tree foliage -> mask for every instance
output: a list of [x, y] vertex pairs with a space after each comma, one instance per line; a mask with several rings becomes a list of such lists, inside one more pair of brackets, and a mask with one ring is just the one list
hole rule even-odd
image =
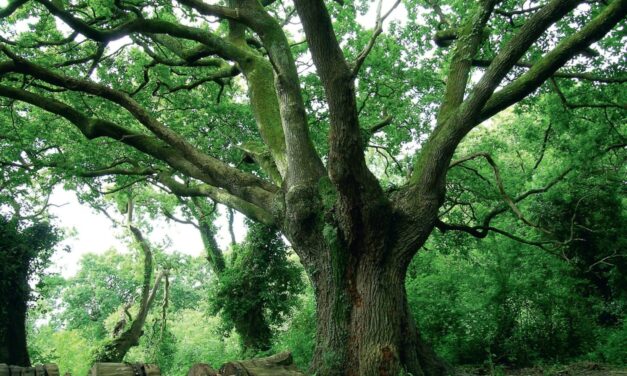
[[[533, 200], [563, 180], [584, 170], [586, 162], [624, 157], [624, 34], [625, 0], [584, 2], [579, 0], [511, 1], [406, 0], [377, 5], [365, 0], [326, 2], [319, 0], [270, 1], [230, 0], [217, 4], [195, 0], [127, 2], [12, 0], [0, 12], [2, 26], [8, 26], [0, 45], [0, 96], [4, 98], [2, 138], [3, 162], [17, 176], [45, 174], [73, 189], [104, 193], [147, 182], [179, 197], [207, 197], [264, 224], [277, 227], [294, 247], [313, 285], [316, 297], [317, 335], [311, 371], [322, 375], [396, 373], [440, 375], [450, 372], [422, 340], [412, 317], [404, 288], [406, 268], [436, 229], [487, 238], [495, 234], [557, 254], [568, 248], [564, 258], [582, 260], [583, 266], [609, 259], [587, 258], [574, 245], [580, 235], [586, 199], [549, 203]], [[518, 143], [485, 142], [480, 150], [464, 140], [483, 131], [494, 135], [511, 106], [525, 115], [516, 118], [519, 130], [507, 136], [521, 140], [539, 122], [547, 132], [534, 134], [537, 147], [524, 154]], [[572, 227], [553, 228], [545, 221], [570, 211]], [[551, 154], [571, 152], [574, 158], [562, 165], [549, 163]], [[406, 19], [390, 23], [390, 15], [404, 8]], [[364, 26], [363, 18], [375, 19], [373, 28]], [[556, 144], [554, 151], [546, 152], [548, 140]], [[608, 249], [610, 259], [623, 257]], [[532, 208], [547, 216], [533, 217]], [[520, 164], [523, 173], [510, 172]]]
[[220, 314], [228, 334], [234, 327], [239, 334], [244, 350], [265, 351], [270, 349], [272, 342], [272, 330], [277, 327], [283, 325], [297, 302], [297, 295], [303, 292], [302, 269], [292, 261], [288, 260], [287, 248], [276, 230], [258, 223], [248, 222], [248, 233], [245, 241], [233, 248], [230, 264], [219, 277], [211, 297], [214, 313]]

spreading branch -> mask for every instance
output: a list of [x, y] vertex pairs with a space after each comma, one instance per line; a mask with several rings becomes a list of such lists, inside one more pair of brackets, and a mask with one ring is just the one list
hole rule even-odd
[[[546, 54], [525, 73], [499, 91], [494, 93], [485, 104], [479, 116], [479, 120], [485, 120], [522, 99], [534, 91], [568, 61], [574, 56], [580, 53], [593, 43], [599, 40], [604, 36], [618, 23], [627, 15], [627, 0], [614, 0], [607, 6], [592, 20], [585, 25], [578, 31], [563, 39], [556, 47]], [[472, 103], [479, 103], [484, 99], [477, 97]], [[521, 58], [517, 53], [515, 61], [509, 63], [513, 64]], [[481, 91], [489, 92], [489, 89]]]

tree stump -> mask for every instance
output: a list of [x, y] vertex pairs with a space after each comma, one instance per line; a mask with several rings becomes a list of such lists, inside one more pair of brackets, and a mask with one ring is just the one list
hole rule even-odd
[[132, 363], [95, 363], [90, 370], [88, 376], [135, 376], [139, 375], [152, 376], [161, 376], [158, 366], [152, 364]]
[[218, 375], [217, 371], [212, 368], [209, 364], [201, 363], [197, 363], [199, 364], [194, 364], [189, 371], [187, 375], [188, 376], [216, 376]]
[[225, 376], [305, 376], [303, 373], [299, 372], [295, 365], [293, 365], [293, 359], [290, 352], [283, 352], [269, 357], [229, 362], [224, 364], [220, 370], [220, 375]]

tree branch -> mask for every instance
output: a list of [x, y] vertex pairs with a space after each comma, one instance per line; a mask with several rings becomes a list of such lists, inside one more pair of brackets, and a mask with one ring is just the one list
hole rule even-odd
[[438, 113], [438, 122], [443, 123], [462, 102], [465, 94], [470, 72], [472, 65], [471, 63], [477, 52], [483, 37], [484, 28], [491, 15], [497, 0], [484, 0], [479, 3], [479, 8], [467, 22], [459, 31], [457, 42], [450, 65], [444, 97]]
[[[581, 72], [583, 73], [570, 72], [566, 72], [559, 70], [552, 75], [552, 77], [574, 79], [606, 83], [623, 83], [627, 82], [627, 76], [611, 77], [607, 77], [602, 75], [591, 73]], [[473, 66], [482, 67], [484, 68], [489, 66], [493, 60], [479, 59], [474, 59], [473, 62]], [[523, 61], [519, 61], [514, 65], [518, 67], [530, 68], [534, 65], [532, 63]]]
[[356, 77], [361, 67], [374, 46], [377, 38], [383, 31], [383, 23], [385, 20], [401, 2], [401, 0], [396, 0], [390, 9], [382, 17], [381, 11], [383, 0], [380, 0], [378, 4], [375, 28], [371, 37], [369, 41], [362, 51], [358, 55], [353, 65], [352, 72], [352, 76]]
[[562, 18], [580, 4], [583, 0], [553, 0], [531, 16], [514, 36], [504, 46], [493, 60], [480, 80], [473, 88], [464, 104], [460, 109], [463, 117], [474, 118], [481, 110], [499, 84], [511, 69], [546, 30], [553, 24]]
[[[550, 77], [570, 59], [582, 51], [591, 44], [599, 40], [604, 36], [618, 23], [623, 20], [627, 12], [627, 0], [614, 0], [598, 15], [577, 32], [565, 38], [552, 50], [536, 63], [525, 73], [489, 98], [479, 116], [479, 121], [483, 121], [524, 98], [535, 90]], [[474, 104], [480, 98], [476, 98]], [[520, 58], [517, 56], [516, 61]]]
[[[122, 142], [165, 162], [175, 169], [207, 183], [219, 187], [221, 181], [226, 190], [236, 196], [240, 195], [242, 201], [246, 200], [261, 208], [270, 208], [276, 188], [272, 191], [268, 191], [259, 186], [249, 185], [242, 185], [230, 174], [219, 176], [219, 172], [208, 170], [209, 166], [205, 166], [204, 170], [189, 162], [181, 152], [155, 138], [129, 130], [114, 123], [105, 120], [90, 118], [71, 107], [54, 99], [48, 98], [20, 89], [0, 85], [0, 96], [21, 100], [63, 117], [71, 122], [89, 139], [101, 137], [108, 137]], [[221, 180], [215, 180], [216, 175]]]
[[548, 231], [533, 223], [527, 219], [525, 217], [516, 205], [514, 200], [506, 193], [498, 166], [492, 158], [490, 154], [479, 152], [481, 153], [476, 153], [456, 161], [452, 162], [449, 168], [452, 168], [465, 162], [477, 158], [484, 158], [492, 168], [499, 192], [503, 199], [520, 220], [529, 226], [539, 229], [543, 232], [548, 233]]

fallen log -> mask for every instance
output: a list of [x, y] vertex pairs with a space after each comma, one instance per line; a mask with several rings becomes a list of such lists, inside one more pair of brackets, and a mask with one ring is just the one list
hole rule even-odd
[[56, 364], [51, 364], [37, 365], [33, 367], [23, 367], [11, 365], [4, 364], [0, 364], [0, 376], [59, 376], [59, 372], [58, 368]]
[[88, 376], [161, 376], [160, 370], [157, 365], [152, 364], [134, 363], [95, 363], [89, 371]]
[[212, 368], [209, 364], [201, 363], [197, 363], [192, 366], [187, 375], [188, 376], [218, 376], [218, 374], [216, 370]]
[[299, 371], [293, 363], [293, 359], [290, 352], [283, 352], [269, 357], [229, 362], [221, 366], [220, 375], [225, 376], [306, 376]]

